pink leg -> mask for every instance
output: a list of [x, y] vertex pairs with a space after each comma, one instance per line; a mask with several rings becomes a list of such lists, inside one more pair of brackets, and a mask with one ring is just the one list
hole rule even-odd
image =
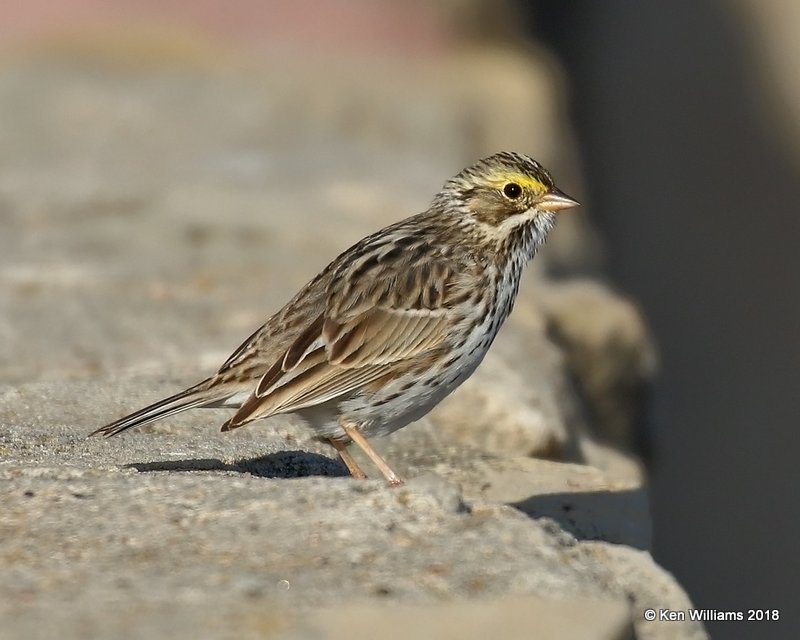
[[378, 468], [392, 486], [398, 486], [403, 484], [403, 480], [394, 472], [377, 452], [372, 447], [357, 428], [353, 426], [342, 424], [343, 429], [353, 442], [361, 448], [363, 452], [367, 455]]
[[360, 479], [365, 479], [368, 477], [359, 467], [349, 452], [344, 444], [337, 440], [329, 438], [329, 441], [333, 447], [337, 450], [340, 458], [348, 469], [352, 477]]

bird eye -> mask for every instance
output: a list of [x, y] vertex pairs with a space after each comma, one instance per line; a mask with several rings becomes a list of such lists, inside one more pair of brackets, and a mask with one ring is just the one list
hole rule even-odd
[[515, 199], [519, 198], [522, 193], [522, 189], [520, 185], [513, 182], [508, 182], [503, 188], [503, 194], [510, 199]]

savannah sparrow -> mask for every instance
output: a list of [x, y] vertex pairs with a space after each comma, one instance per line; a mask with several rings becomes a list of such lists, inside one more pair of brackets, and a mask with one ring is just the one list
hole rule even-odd
[[336, 258], [247, 340], [230, 357], [214, 375], [185, 390], [102, 427], [92, 434], [112, 435], [196, 407], [227, 407], [239, 409], [221, 428], [224, 432], [271, 415], [296, 412], [305, 419], [317, 437], [330, 441], [353, 477], [366, 477], [344, 445], [354, 441], [377, 466], [391, 485], [403, 482], [366, 440], [366, 436], [387, 434], [420, 418], [474, 373], [514, 305], [523, 268], [554, 226], [556, 212], [579, 204], [556, 188], [550, 175], [538, 162], [522, 154], [502, 152], [477, 162], [446, 182], [427, 210], [369, 235]]

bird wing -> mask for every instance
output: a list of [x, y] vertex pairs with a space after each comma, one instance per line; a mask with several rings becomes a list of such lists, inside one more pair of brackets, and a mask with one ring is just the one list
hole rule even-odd
[[326, 402], [391, 376], [400, 363], [413, 364], [430, 355], [443, 345], [457, 315], [457, 308], [475, 294], [477, 265], [466, 265], [432, 252], [429, 246], [406, 246], [399, 250], [374, 248], [365, 255], [342, 261], [329, 283], [324, 311], [315, 317], [262, 377], [255, 391], [223, 428], [228, 430], [256, 419], [279, 413], [287, 413]]

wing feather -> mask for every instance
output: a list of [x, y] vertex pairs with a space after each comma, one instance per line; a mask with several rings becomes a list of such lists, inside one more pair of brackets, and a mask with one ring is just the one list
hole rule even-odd
[[341, 396], [372, 382], [386, 373], [387, 365], [367, 367], [360, 369], [349, 369], [342, 371], [336, 371], [331, 367], [320, 367], [308, 372], [317, 374], [312, 384], [305, 384], [292, 388], [293, 394], [269, 412], [270, 415], [281, 412], [291, 412], [310, 406], [318, 405]]
[[[390, 373], [399, 362], [411, 363], [443, 345], [456, 318], [461, 317], [460, 309], [477, 283], [479, 265], [459, 263], [431, 250], [421, 239], [419, 252], [407, 241], [404, 253], [379, 249], [356, 257], [344, 254], [329, 283], [323, 312], [300, 331], [279, 360], [263, 376], [255, 392], [224, 427], [230, 429], [261, 417], [294, 411], [350, 395]], [[376, 256], [393, 256], [383, 263]]]

